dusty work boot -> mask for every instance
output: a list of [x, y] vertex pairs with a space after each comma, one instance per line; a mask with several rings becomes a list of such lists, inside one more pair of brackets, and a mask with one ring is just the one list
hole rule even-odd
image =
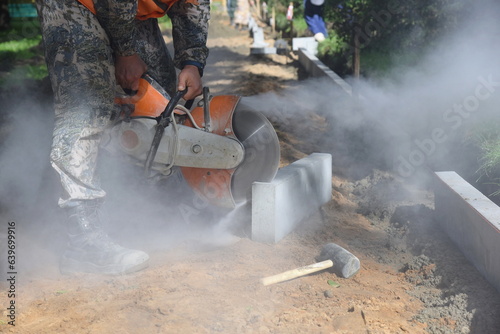
[[141, 270], [148, 266], [149, 256], [143, 251], [128, 249], [121, 246], [112, 241], [106, 232], [102, 229], [102, 225], [99, 218], [99, 211], [100, 201], [96, 200], [90, 200], [88, 201], [80, 201], [74, 206], [67, 209], [68, 217], [68, 228], [69, 244], [61, 259], [60, 268], [61, 273], [68, 274], [80, 272], [105, 274], [114, 275], [126, 274]]

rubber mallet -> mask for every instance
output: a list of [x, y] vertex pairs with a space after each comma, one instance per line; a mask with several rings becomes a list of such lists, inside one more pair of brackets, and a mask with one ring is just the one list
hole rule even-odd
[[360, 268], [360, 260], [354, 255], [340, 246], [334, 243], [329, 243], [324, 246], [320, 254], [316, 260], [321, 261], [313, 264], [291, 270], [275, 275], [263, 278], [261, 281], [265, 286], [289, 280], [307, 275], [316, 272], [330, 268], [338, 275], [344, 278], [350, 278], [358, 272]]

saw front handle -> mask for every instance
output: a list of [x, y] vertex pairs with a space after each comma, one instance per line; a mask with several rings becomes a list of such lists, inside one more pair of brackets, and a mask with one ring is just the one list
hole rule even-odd
[[187, 88], [182, 91], [177, 91], [173, 98], [170, 100], [162, 113], [158, 118], [154, 137], [149, 151], [145, 162], [144, 171], [146, 177], [148, 177], [150, 172], [151, 166], [155, 158], [159, 145], [164, 133], [165, 128], [169, 125], [171, 116], [175, 108], [180, 100], [187, 92]]

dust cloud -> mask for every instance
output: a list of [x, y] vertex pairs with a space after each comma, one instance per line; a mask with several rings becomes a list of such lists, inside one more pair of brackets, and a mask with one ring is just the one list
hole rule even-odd
[[1, 122], [0, 165], [0, 235], [6, 235], [8, 223], [14, 222], [16, 227], [16, 237], [18, 261], [18, 270], [28, 275], [34, 270], [44, 269], [46, 262], [51, 262], [63, 243], [59, 238], [57, 206], [57, 194], [59, 190], [56, 184], [52, 182], [55, 178], [48, 161], [51, 142], [51, 132], [53, 124], [53, 113], [50, 108], [50, 100], [41, 87], [35, 87], [31, 82], [24, 87], [4, 90], [1, 97], [3, 102], [2, 109], [0, 113]]
[[247, 203], [242, 203], [233, 210], [213, 206], [203, 197], [195, 193], [184, 180], [179, 167], [172, 168], [173, 174], [161, 181], [148, 182], [143, 175], [143, 166], [134, 165], [128, 161], [115, 157], [107, 156], [102, 159], [103, 164], [101, 170], [103, 187], [107, 193], [106, 201], [102, 212], [111, 235], [128, 247], [134, 247], [148, 251], [168, 250], [180, 246], [194, 251], [227, 245], [237, 241], [237, 237], [233, 235], [233, 230], [249, 220]]
[[[469, 139], [473, 129], [482, 124], [499, 122], [500, 115], [497, 111], [500, 100], [500, 26], [498, 22], [499, 5], [491, 2], [480, 1], [470, 6], [466, 21], [460, 22], [457, 29], [438, 39], [435, 47], [428, 51], [412, 66], [397, 65], [382, 78], [345, 79], [353, 88], [354, 94], [352, 98], [329, 79], [310, 79], [279, 93], [270, 93], [244, 98], [244, 103], [264, 112], [282, 131], [292, 128], [306, 138], [315, 138], [322, 152], [335, 152], [334, 165], [336, 172], [355, 178], [363, 178], [374, 168], [394, 169], [401, 177], [411, 177], [431, 170], [443, 170], [451, 168], [460, 168], [461, 150], [465, 145], [464, 138]], [[312, 128], [311, 113], [323, 116], [329, 129]], [[397, 51], [400, 46], [394, 45], [393, 50]]]
[[[242, 103], [262, 112], [284, 133], [287, 129], [316, 140], [317, 146], [308, 151], [335, 152], [333, 158], [335, 171], [358, 179], [366, 176], [374, 167], [391, 168], [404, 177], [411, 176], [423, 168], [451, 168], [446, 159], [455, 152], [460, 138], [474, 126], [482, 122], [497, 122], [500, 84], [498, 5], [484, 6], [485, 1], [470, 9], [469, 21], [460, 23], [460, 28], [440, 40], [439, 46], [424, 56], [417, 65], [410, 67], [395, 67], [387, 77], [376, 81], [347, 79], [354, 89], [356, 98], [351, 97], [326, 79], [308, 80], [279, 93], [271, 93], [243, 98]], [[9, 221], [16, 221], [25, 235], [23, 265], [33, 270], [46, 267], [57, 268], [57, 255], [63, 249], [65, 241], [64, 218], [57, 207], [58, 179], [48, 163], [52, 128], [52, 111], [46, 102], [26, 99], [30, 92], [15, 92], [8, 100], [12, 108], [3, 108], [2, 117], [8, 121], [3, 127], [0, 154], [0, 204], [3, 227]], [[103, 185], [108, 194], [103, 214], [108, 224], [108, 230], [122, 245], [152, 251], [171, 248], [182, 243], [202, 244], [204, 240], [209, 243], [228, 243], [234, 240], [232, 230], [249, 221], [248, 207], [244, 206], [230, 216], [228, 210], [212, 208], [189, 189], [178, 174], [162, 184], [151, 186], [140, 181], [142, 173], [133, 166], [112, 157], [103, 157], [102, 172]], [[311, 111], [324, 118], [323, 127], [312, 127]]]
[[[24, 90], [4, 93], [5, 106], [0, 115], [2, 119], [0, 154], [0, 242], [4, 248], [8, 222], [15, 222], [17, 233], [18, 269], [26, 280], [36, 277], [59, 277], [58, 266], [59, 256], [64, 250], [67, 242], [65, 221], [67, 217], [57, 203], [62, 190], [57, 174], [50, 165], [49, 158], [54, 120], [50, 89], [44, 90], [39, 87], [28, 87]], [[193, 251], [212, 249], [237, 242], [234, 229], [242, 228], [249, 219], [248, 207], [243, 203], [235, 211], [214, 207], [196, 193], [185, 183], [178, 168], [174, 167], [172, 176], [161, 181], [150, 182], [144, 178], [143, 165], [132, 162], [125, 156], [111, 154], [101, 149], [98, 169], [103, 189], [108, 193], [100, 214], [105, 228], [116, 241], [125, 247], [140, 249], [150, 253], [182, 246]]]

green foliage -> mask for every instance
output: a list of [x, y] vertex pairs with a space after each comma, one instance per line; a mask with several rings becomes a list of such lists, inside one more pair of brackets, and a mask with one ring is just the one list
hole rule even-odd
[[419, 52], [406, 52], [403, 50], [395, 50], [391, 48], [367, 48], [361, 50], [361, 63], [362, 75], [368, 77], [383, 77], [391, 73], [394, 68], [408, 68], [417, 65], [421, 57], [421, 53], [425, 52], [425, 47]]
[[0, 77], [0, 86], [7, 88], [21, 86], [26, 79], [40, 80], [48, 75], [47, 67], [43, 64], [44, 65], [26, 65], [16, 66], [10, 71], [5, 75]]
[[466, 14], [467, 4], [472, 0], [412, 0], [398, 1], [376, 0], [326, 0], [325, 11], [325, 17], [328, 22], [333, 22], [334, 28], [344, 38], [350, 39], [356, 30], [362, 37], [364, 46], [379, 41], [390, 41], [395, 45], [402, 45], [397, 43], [418, 46], [426, 41], [434, 40], [445, 32], [455, 29], [459, 25], [461, 18]]
[[0, 32], [0, 85], [6, 87], [10, 87], [21, 84], [26, 79], [33, 79], [37, 80], [47, 76], [47, 71], [45, 63], [43, 60], [43, 50], [39, 46], [42, 40], [38, 20], [28, 19], [16, 19], [11, 21], [11, 29]]
[[290, 3], [292, 3], [294, 7], [293, 13], [293, 24], [294, 36], [304, 36], [308, 28], [306, 23], [304, 17], [303, 1], [277, 0], [272, 0], [267, 2], [269, 10], [269, 15], [271, 15], [271, 8], [275, 7], [275, 24], [276, 30], [285, 34], [289, 36], [291, 28], [290, 21], [286, 17], [287, 10]]
[[473, 143], [479, 148], [479, 167], [476, 173], [478, 176], [477, 182], [486, 182], [486, 184], [494, 185], [499, 189], [495, 191], [489, 196], [496, 196], [500, 195], [500, 130], [496, 124], [489, 123], [487, 124], [482, 124], [471, 133], [475, 133], [472, 138]]
[[328, 37], [322, 42], [318, 44], [318, 55], [322, 57], [326, 56], [330, 56], [335, 54], [345, 52], [349, 45], [333, 30], [329, 32]]
[[[357, 36], [361, 52], [362, 69], [367, 66], [363, 73], [375, 73], [387, 71], [395, 61], [410, 63], [417, 58], [430, 46], [438, 42], [439, 37], [456, 28], [466, 11], [467, 6], [472, 0], [346, 0], [325, 0], [324, 17], [327, 24], [328, 32], [333, 37], [320, 46], [320, 53], [322, 57], [328, 57], [337, 52], [343, 53], [334, 57], [346, 59], [344, 66], [347, 68], [354, 49], [354, 37]], [[276, 7], [276, 29], [289, 36], [290, 24], [285, 16], [290, 0], [273, 0], [268, 2], [269, 8]], [[294, 8], [294, 36], [303, 36], [307, 30], [303, 16], [304, 7], [302, 1], [292, 1]]]
[[390, 70], [392, 64], [392, 60], [391, 55], [387, 52], [375, 50], [367, 50], [362, 53], [361, 60], [361, 67], [363, 70], [363, 74], [367, 76], [373, 76], [380, 77]]
[[[325, 21], [329, 23], [329, 29], [334, 30], [343, 40], [348, 42], [351, 47], [344, 50], [351, 53], [354, 48], [354, 37], [357, 36], [362, 55], [362, 63], [369, 66], [382, 66], [379, 70], [383, 70], [390, 66], [390, 62], [396, 59], [407, 61], [412, 59], [404, 54], [412, 54], [417, 57], [434, 44], [439, 42], [440, 37], [457, 28], [464, 15], [467, 15], [466, 8], [473, 0], [401, 0], [397, 1], [383, 0], [325, 0]], [[366, 56], [373, 57], [367, 61], [363, 61]], [[387, 54], [397, 53], [396, 57]]]
[[11, 41], [15, 41], [20, 40], [38, 38], [40, 37], [40, 28], [38, 18], [12, 18], [10, 24], [10, 29], [6, 30], [0, 31], [0, 43]]
[[269, 9], [269, 13], [271, 13], [271, 8], [275, 8], [276, 15], [280, 14], [284, 16], [286, 16], [286, 12], [290, 2], [293, 4], [294, 8], [294, 17], [296, 17], [300, 11], [300, 7], [302, 6], [302, 2], [301, 1], [279, 0], [269, 0], [271, 1], [267, 1], [267, 4]]
[[[276, 14], [276, 23], [275, 21], [276, 30], [282, 32], [285, 36], [290, 36], [292, 26], [291, 22], [287, 19], [285, 14], [281, 13]], [[293, 19], [293, 36], [304, 36], [308, 28], [304, 18], [300, 16]]]
[[40, 44], [41, 40], [41, 36], [35, 36], [37, 37], [17, 40], [8, 41], [0, 43], [0, 59], [3, 59], [3, 54], [15, 54], [15, 58], [20, 59], [27, 59], [32, 57], [36, 54], [30, 49]]
[[334, 71], [338, 74], [342, 76], [348, 74], [346, 70], [346, 64], [350, 61], [346, 58], [347, 50], [349, 46], [341, 37], [337, 35], [335, 31], [331, 30], [327, 38], [322, 42], [318, 44], [318, 57], [323, 63]]
[[276, 31], [287, 32], [290, 30], [290, 23], [286, 18], [286, 14], [284, 13], [278, 12], [276, 13], [275, 22]]
[[294, 17], [293, 22], [293, 28], [296, 36], [304, 36], [306, 32], [308, 29], [307, 24], [303, 16], [297, 16], [299, 17]]

